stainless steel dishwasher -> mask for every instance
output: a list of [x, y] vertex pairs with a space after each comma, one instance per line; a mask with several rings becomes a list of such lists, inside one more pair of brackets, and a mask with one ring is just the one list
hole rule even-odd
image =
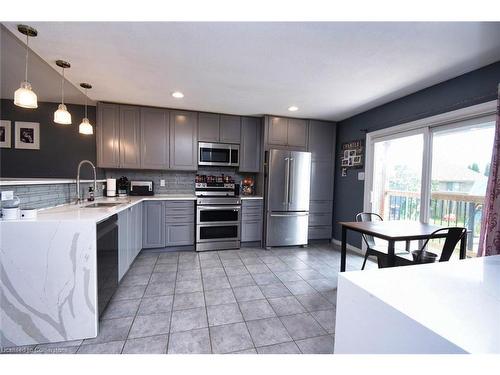
[[97, 274], [98, 296], [98, 309], [99, 317], [101, 316], [118, 286], [118, 217], [116, 214], [97, 225]]

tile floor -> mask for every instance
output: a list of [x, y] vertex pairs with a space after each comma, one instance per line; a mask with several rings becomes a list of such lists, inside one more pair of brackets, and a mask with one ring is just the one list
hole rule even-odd
[[[284, 248], [269, 250], [252, 248], [198, 253], [194, 252], [141, 252], [123, 279], [118, 290], [103, 315], [100, 325], [100, 333], [96, 338], [69, 342], [24, 347], [27, 353], [173, 353], [333, 353], [334, 342], [337, 275], [340, 263], [340, 252], [334, 244], [315, 244], [305, 248]], [[362, 258], [348, 253], [347, 269], [361, 269]], [[377, 267], [370, 262], [369, 267]]]

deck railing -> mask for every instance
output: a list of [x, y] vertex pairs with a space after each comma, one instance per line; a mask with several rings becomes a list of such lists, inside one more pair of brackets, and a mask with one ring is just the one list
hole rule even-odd
[[[482, 209], [484, 202], [484, 196], [469, 195], [465, 193], [453, 192], [432, 192], [431, 195], [429, 222], [437, 225], [446, 226], [462, 226], [467, 228], [468, 232], [468, 250], [472, 250], [475, 241], [477, 242], [480, 230]], [[384, 192], [384, 203], [382, 207], [382, 215], [385, 220], [419, 220], [420, 208], [421, 203], [420, 198], [420, 193], [407, 191], [388, 190]]]

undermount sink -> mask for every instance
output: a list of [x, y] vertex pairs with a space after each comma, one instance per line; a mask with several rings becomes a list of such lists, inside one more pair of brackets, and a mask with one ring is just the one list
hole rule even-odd
[[95, 208], [108, 207], [112, 207], [126, 203], [128, 202], [117, 202], [113, 203], [109, 202], [97, 202], [99, 203], [95, 203], [84, 206], [86, 208]]

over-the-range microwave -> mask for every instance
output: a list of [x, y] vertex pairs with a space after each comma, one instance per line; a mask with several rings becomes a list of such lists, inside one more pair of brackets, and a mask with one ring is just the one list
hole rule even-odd
[[217, 143], [213, 143], [199, 142], [198, 155], [198, 165], [213, 166], [229, 166], [233, 167], [239, 166], [239, 145], [233, 144]]

